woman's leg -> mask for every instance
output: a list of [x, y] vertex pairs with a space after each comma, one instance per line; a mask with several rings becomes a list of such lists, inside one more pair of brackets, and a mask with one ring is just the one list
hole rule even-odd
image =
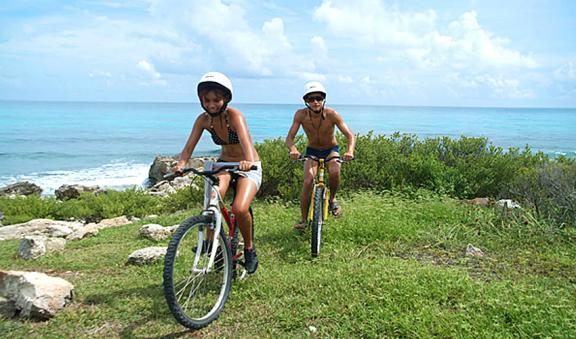
[[252, 218], [249, 212], [250, 205], [254, 198], [258, 189], [256, 183], [245, 177], [241, 177], [237, 179], [236, 194], [232, 207], [232, 212], [234, 214], [244, 241], [244, 254], [245, 268], [247, 273], [251, 274], [255, 272], [258, 266], [258, 260], [255, 247], [252, 240], [253, 238]]
[[242, 235], [246, 249], [250, 249], [253, 247], [252, 240], [252, 218], [249, 212], [250, 206], [257, 192], [257, 185], [251, 180], [244, 177], [237, 178], [236, 195], [232, 204], [232, 213], [234, 214]]

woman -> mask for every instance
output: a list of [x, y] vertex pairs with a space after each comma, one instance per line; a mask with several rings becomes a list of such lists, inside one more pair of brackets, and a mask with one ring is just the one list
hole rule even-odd
[[[241, 111], [227, 105], [232, 99], [233, 90], [231, 82], [224, 74], [217, 72], [209, 72], [200, 79], [197, 88], [198, 96], [204, 112], [197, 117], [189, 137], [182, 151], [178, 162], [173, 169], [176, 173], [182, 171], [196, 146], [204, 130], [210, 132], [213, 142], [222, 147], [218, 161], [227, 162], [239, 162], [239, 170], [236, 186], [236, 195], [232, 204], [232, 212], [235, 216], [243, 238], [245, 247], [244, 252], [245, 267], [248, 273], [254, 273], [258, 265], [258, 261], [252, 235], [252, 217], [248, 210], [261, 184], [262, 170], [258, 155], [253, 143], [244, 117]], [[219, 174], [221, 196], [223, 197], [230, 186], [231, 176], [230, 172], [223, 172]], [[257, 170], [249, 170], [253, 165], [257, 166]]]

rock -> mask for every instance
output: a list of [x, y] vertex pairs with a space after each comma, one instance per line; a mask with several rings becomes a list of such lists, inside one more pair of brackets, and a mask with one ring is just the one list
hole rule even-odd
[[57, 224], [53, 224], [55, 225], [48, 225], [47, 229], [49, 236], [54, 237], [60, 237], [64, 238], [74, 232], [72, 229], [66, 226]]
[[42, 273], [34, 272], [8, 271], [0, 271], [0, 304], [0, 310], [7, 313], [13, 313], [10, 316], [18, 315], [20, 317], [44, 320], [51, 318], [59, 311], [72, 302], [73, 296], [74, 286], [62, 278], [52, 277]]
[[97, 224], [99, 229], [121, 226], [133, 223], [125, 216], [121, 216], [116, 218], [104, 219], [102, 220]]
[[4, 316], [5, 317], [10, 318], [14, 316], [17, 310], [14, 301], [5, 298], [1, 296], [0, 297], [0, 316]]
[[80, 197], [81, 193], [89, 192], [90, 193], [95, 193], [97, 194], [102, 192], [99, 186], [68, 185], [62, 185], [55, 191], [55, 195], [58, 199], [63, 201], [66, 200], [75, 199]]
[[0, 196], [26, 196], [35, 195], [40, 196], [42, 189], [37, 185], [33, 183], [26, 181], [23, 182], [18, 182], [4, 187], [0, 189]]
[[153, 262], [159, 260], [165, 256], [166, 252], [166, 247], [148, 247], [135, 251], [129, 255], [127, 264], [142, 265], [148, 264]]
[[510, 199], [501, 199], [496, 202], [495, 205], [499, 207], [511, 209], [521, 208], [520, 204]]
[[86, 225], [82, 228], [75, 231], [71, 234], [66, 237], [66, 240], [78, 240], [97, 235], [99, 231], [98, 230], [98, 225], [94, 223], [91, 223]]
[[7, 240], [16, 239], [20, 239], [28, 235], [62, 236], [70, 230], [74, 231], [84, 227], [84, 223], [77, 222], [59, 221], [48, 219], [35, 219], [24, 223], [5, 226], [0, 227], [0, 239]]
[[467, 256], [479, 257], [483, 257], [484, 255], [484, 254], [482, 250], [468, 243], [465, 254]]
[[173, 227], [165, 227], [161, 225], [157, 224], [147, 224], [140, 227], [139, 234], [143, 237], [155, 241], [163, 240], [167, 238], [174, 232], [175, 228]]
[[484, 206], [489, 206], [490, 204], [491, 203], [489, 198], [485, 197], [481, 198], [476, 198], [469, 200], [467, 200], [467, 202], [473, 205]]
[[18, 254], [21, 258], [29, 260], [31, 259], [35, 259], [49, 253], [63, 250], [67, 241], [61, 238], [49, 238], [42, 236], [26, 236], [21, 240], [18, 251]]

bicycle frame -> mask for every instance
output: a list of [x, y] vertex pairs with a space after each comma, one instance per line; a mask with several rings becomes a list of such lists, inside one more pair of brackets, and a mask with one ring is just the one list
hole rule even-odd
[[[307, 158], [317, 161], [319, 163], [317, 171], [317, 175], [315, 176], [313, 188], [311, 194], [311, 202], [315, 201], [314, 200], [314, 195], [317, 188], [320, 187], [325, 189], [323, 198], [324, 200], [322, 219], [325, 221], [328, 217], [328, 209], [329, 189], [324, 180], [325, 174], [325, 159], [323, 158], [315, 159], [311, 157]], [[309, 208], [308, 215], [308, 222], [312, 222], [314, 211], [314, 205], [315, 204], [311, 203]]]
[[[202, 215], [210, 217], [214, 222], [210, 227], [215, 235], [219, 234], [224, 222], [228, 225], [228, 242], [227, 246], [231, 247], [231, 243], [234, 233], [236, 225], [234, 215], [228, 211], [224, 204], [219, 191], [219, 182], [214, 182], [209, 177], [204, 177], [205, 186], [204, 187], [204, 201]], [[210, 272], [213, 267], [218, 246], [217, 237], [213, 236], [210, 257], [208, 267], [205, 273]], [[230, 165], [235, 163], [228, 163], [224, 162], [216, 163], [207, 160], [204, 167], [204, 171], [212, 171], [218, 168]], [[202, 248], [202, 244], [198, 244], [192, 270], [196, 272], [204, 272], [197, 267]], [[201, 235], [198, 239], [202, 239], [207, 236], [203, 234], [203, 230], [200, 230]], [[233, 253], [233, 260], [237, 260], [240, 255]]]

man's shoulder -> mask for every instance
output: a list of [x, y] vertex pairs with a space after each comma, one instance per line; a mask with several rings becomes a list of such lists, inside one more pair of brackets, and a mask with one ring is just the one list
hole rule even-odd
[[324, 112], [326, 116], [326, 117], [331, 118], [335, 118], [340, 117], [340, 114], [334, 109], [330, 107], [326, 107], [324, 108]]
[[294, 115], [295, 118], [300, 119], [304, 118], [306, 115], [307, 110], [304, 108], [303, 108], [296, 110], [296, 111]]

